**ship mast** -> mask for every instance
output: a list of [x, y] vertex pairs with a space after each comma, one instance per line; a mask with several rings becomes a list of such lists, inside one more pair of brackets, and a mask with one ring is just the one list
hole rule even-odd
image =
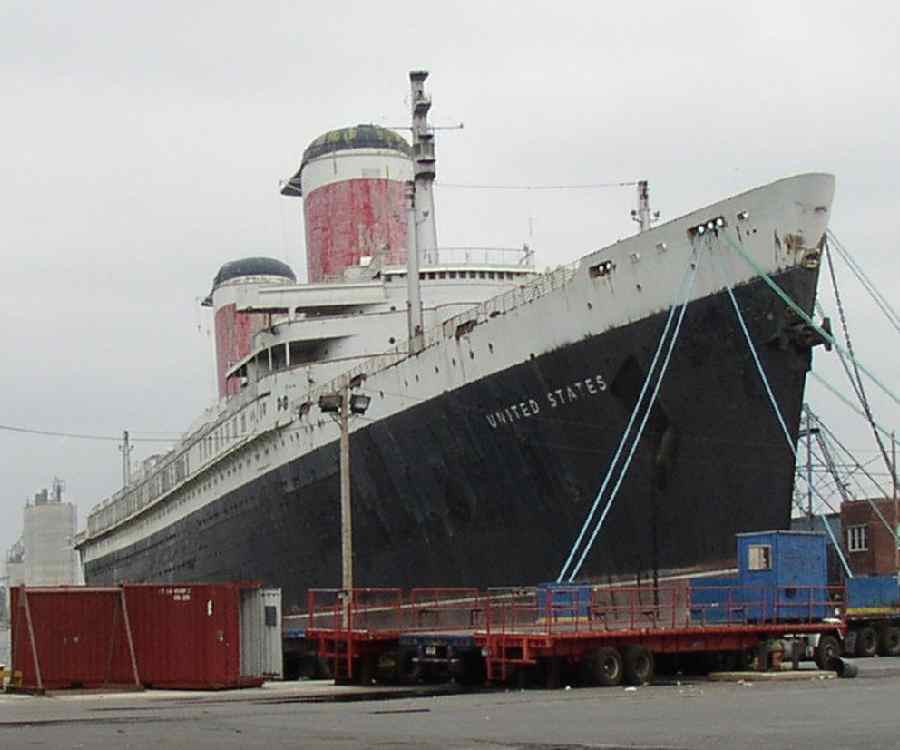
[[420, 254], [433, 263], [437, 262], [437, 249], [433, 186], [435, 171], [434, 135], [428, 125], [427, 116], [431, 106], [431, 100], [424, 91], [424, 82], [428, 75], [428, 71], [411, 71], [409, 75], [411, 91], [412, 130], [414, 173], [414, 182], [409, 185], [407, 196], [407, 226], [408, 242], [407, 265], [409, 347], [411, 355], [424, 349], [423, 323], [419, 271]]
[[637, 182], [638, 208], [631, 211], [631, 218], [639, 224], [639, 231], [642, 232], [649, 230], [654, 222], [659, 218], [659, 211], [651, 213], [649, 201], [649, 184], [647, 180], [641, 180]]
[[407, 205], [407, 289], [408, 300], [407, 307], [409, 345], [408, 350], [410, 354], [416, 354], [424, 348], [424, 332], [420, 285], [418, 249], [416, 226], [416, 194], [415, 183], [411, 181], [407, 183], [406, 201]]
[[434, 133], [428, 124], [427, 117], [432, 103], [430, 97], [425, 93], [424, 82], [428, 76], [428, 71], [411, 71], [409, 75], [411, 87], [412, 129], [412, 137], [416, 198], [416, 209], [417, 221], [416, 225], [417, 243], [421, 254], [433, 263], [437, 263], [436, 253], [437, 247], [433, 187], [435, 176], [435, 162]]

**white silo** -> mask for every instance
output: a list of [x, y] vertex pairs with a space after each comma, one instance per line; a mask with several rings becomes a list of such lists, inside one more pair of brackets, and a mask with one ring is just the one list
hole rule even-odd
[[55, 479], [52, 492], [43, 491], [35, 495], [34, 503], [26, 506], [24, 517], [24, 584], [30, 586], [74, 585], [78, 583], [78, 565], [74, 542], [77, 525], [77, 510], [74, 504], [62, 501], [62, 483]]

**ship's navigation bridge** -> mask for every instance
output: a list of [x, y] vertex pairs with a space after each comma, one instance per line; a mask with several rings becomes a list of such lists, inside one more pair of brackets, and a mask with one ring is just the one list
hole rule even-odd
[[[334, 377], [359, 360], [390, 352], [402, 355], [408, 352], [406, 333], [407, 297], [407, 267], [403, 265], [383, 265], [367, 255], [357, 266], [344, 270], [343, 281], [293, 285], [249, 286], [236, 305], [236, 312], [268, 316], [269, 324], [255, 335], [250, 352], [225, 372], [228, 383], [238, 381], [242, 386], [259, 381], [273, 373], [307, 367], [307, 384], [323, 382]], [[438, 326], [453, 316], [535, 279], [534, 252], [526, 245], [521, 248], [487, 248], [465, 247], [443, 248], [431, 252], [431, 261], [421, 264], [419, 275], [426, 329]]]

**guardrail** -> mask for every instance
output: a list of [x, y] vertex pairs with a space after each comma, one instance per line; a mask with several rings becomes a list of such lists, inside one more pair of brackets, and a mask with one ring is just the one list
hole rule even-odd
[[421, 588], [405, 593], [400, 588], [364, 588], [347, 592], [337, 589], [310, 590], [307, 615], [291, 619], [305, 619], [306, 631], [365, 633], [367, 637], [387, 637], [405, 633], [465, 630], [491, 635], [520, 634], [547, 636], [564, 635], [595, 635], [626, 631], [654, 631], [779, 624], [810, 624], [846, 618], [846, 594], [843, 586], [697, 586], [684, 583], [679, 585], [631, 587], [551, 586], [481, 591], [463, 588]]
[[484, 626], [484, 597], [477, 589], [461, 588], [418, 588], [405, 593], [400, 588], [360, 588], [347, 592], [337, 589], [311, 589], [308, 594], [308, 612], [304, 615], [291, 616], [292, 624], [305, 628], [306, 632], [325, 631], [365, 632], [369, 635], [392, 635], [400, 633], [479, 628]]
[[538, 588], [524, 601], [505, 599], [486, 599], [488, 634], [523, 633], [535, 635], [582, 635], [634, 630], [650, 631], [757, 625], [769, 623], [787, 623], [810, 624], [833, 618], [842, 620], [846, 613], [844, 587], [693, 586], [694, 585], [651, 587], [612, 587], [592, 588], [588, 586]]
[[490, 247], [441, 247], [434, 250], [425, 250], [422, 255], [421, 264], [421, 270], [431, 266], [454, 265], [497, 266], [533, 268], [535, 255], [533, 250], [525, 246], [518, 248]]

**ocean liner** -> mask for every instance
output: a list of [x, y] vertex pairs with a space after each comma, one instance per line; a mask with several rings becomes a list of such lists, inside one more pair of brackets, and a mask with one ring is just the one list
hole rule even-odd
[[146, 461], [122, 490], [93, 509], [79, 540], [87, 582], [257, 580], [283, 588], [286, 608], [304, 607], [307, 588], [341, 584], [339, 429], [328, 400], [352, 393], [355, 408], [349, 422], [355, 585], [490, 586], [548, 581], [558, 574], [606, 475], [652, 366], [673, 307], [684, 303], [680, 330], [622, 486], [580, 575], [591, 578], [714, 565], [731, 557], [734, 533], [789, 525], [795, 460], [766, 392], [770, 388], [791, 437], [796, 440], [815, 333], [772, 287], [772, 281], [809, 316], [813, 312], [819, 265], [835, 184], [830, 174], [807, 174], [783, 179], [653, 226], [644, 182], [639, 186], [639, 233], [553, 270], [537, 273], [530, 251], [447, 249], [437, 246], [432, 188], [435, 168], [424, 73], [412, 73], [412, 143], [380, 127], [363, 125], [327, 133], [307, 147], [299, 170], [281, 192], [303, 198], [310, 282], [298, 285], [290, 267], [270, 258], [248, 258], [223, 265], [205, 302], [214, 312], [220, 400], [197, 420], [172, 451]]

